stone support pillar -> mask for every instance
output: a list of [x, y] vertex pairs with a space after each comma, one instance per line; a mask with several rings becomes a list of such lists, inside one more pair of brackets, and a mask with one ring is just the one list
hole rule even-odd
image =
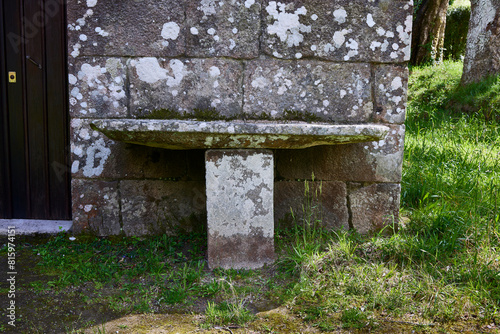
[[211, 269], [219, 267], [226, 269], [255, 269], [274, 261], [274, 224], [273, 201], [274, 168], [272, 151], [263, 149], [215, 149], [206, 151], [205, 159], [206, 169], [207, 219], [208, 231], [208, 262]]

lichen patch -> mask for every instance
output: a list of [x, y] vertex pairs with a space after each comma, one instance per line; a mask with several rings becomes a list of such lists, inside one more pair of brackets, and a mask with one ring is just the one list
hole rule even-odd
[[161, 36], [166, 40], [175, 40], [177, 39], [179, 35], [180, 29], [179, 25], [175, 22], [169, 22], [164, 24], [161, 32]]
[[304, 41], [304, 36], [302, 33], [311, 33], [311, 27], [300, 23], [299, 17], [300, 15], [305, 16], [307, 12], [306, 8], [303, 6], [297, 9], [292, 13], [287, 13], [287, 5], [280, 2], [271, 1], [266, 8], [267, 13], [274, 18], [275, 22], [267, 27], [267, 31], [269, 34], [278, 36], [281, 42], [286, 42], [288, 47], [297, 46]]

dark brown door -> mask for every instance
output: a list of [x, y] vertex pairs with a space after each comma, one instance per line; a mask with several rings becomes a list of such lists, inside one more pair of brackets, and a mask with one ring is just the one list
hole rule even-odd
[[70, 195], [68, 164], [68, 129], [66, 75], [65, 0], [0, 0], [0, 69], [1, 73], [0, 136], [0, 218], [69, 219], [71, 215], [70, 208]]

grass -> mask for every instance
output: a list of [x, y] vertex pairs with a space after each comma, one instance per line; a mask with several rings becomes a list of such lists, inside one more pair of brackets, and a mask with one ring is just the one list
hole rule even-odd
[[333, 318], [342, 322], [344, 327], [355, 328], [361, 323], [366, 327], [374, 329], [378, 320], [389, 318], [421, 324], [443, 323], [473, 319], [486, 323], [500, 323], [500, 224], [499, 220], [500, 156], [500, 129], [494, 117], [486, 119], [484, 113], [466, 110], [462, 113], [448, 108], [450, 100], [480, 100], [490, 108], [492, 117], [500, 113], [496, 105], [500, 91], [493, 87], [488, 98], [473, 88], [459, 87], [462, 64], [446, 62], [438, 67], [413, 68], [411, 74], [402, 186], [402, 213], [410, 219], [409, 223], [393, 236], [375, 235], [369, 238], [350, 233], [338, 233], [319, 248], [327, 247], [326, 251], [305, 251], [300, 262], [296, 260], [301, 250], [293, 249], [284, 258], [294, 260], [299, 276], [294, 292], [292, 307], [306, 319], [311, 319], [320, 328]]
[[[445, 62], [438, 66], [411, 69], [401, 200], [401, 213], [410, 220], [395, 233], [362, 236], [350, 231], [325, 231], [321, 227], [320, 183], [306, 183], [302, 214], [292, 213], [296, 220], [294, 229], [276, 231], [276, 243], [279, 257], [275, 267], [257, 271], [239, 270], [207, 270], [204, 259], [206, 236], [195, 234], [189, 236], [115, 239], [80, 236], [73, 242], [63, 233], [40, 245], [25, 244], [23, 249], [35, 255], [38, 271], [51, 278], [45, 281], [35, 280], [29, 284], [33, 295], [75, 296], [87, 307], [103, 305], [116, 314], [176, 312], [201, 312], [204, 318], [198, 323], [203, 328], [247, 326], [257, 331], [286, 333], [282, 322], [290, 320], [290, 331], [300, 332], [296, 319], [322, 331], [423, 332], [453, 332], [455, 327], [473, 332], [488, 331], [485, 326], [500, 325], [500, 176], [500, 132], [497, 120], [498, 82], [486, 81], [490, 93], [459, 87], [462, 63]], [[269, 302], [265, 309], [284, 306], [297, 317], [292, 319], [282, 314], [255, 316], [258, 300]], [[464, 101], [475, 101], [476, 110], [470, 110]], [[482, 111], [491, 110], [489, 117]]]

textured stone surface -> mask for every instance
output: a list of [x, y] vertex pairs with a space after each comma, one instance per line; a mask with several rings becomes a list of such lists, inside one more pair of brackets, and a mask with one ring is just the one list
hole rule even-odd
[[123, 230], [126, 235], [139, 235], [172, 234], [179, 231], [189, 232], [195, 230], [202, 230], [206, 220], [206, 202], [204, 182], [177, 182], [157, 180], [121, 180], [120, 185], [122, 218], [123, 222]]
[[390, 65], [381, 65], [379, 66], [375, 66], [374, 86], [375, 109], [374, 120], [390, 123], [401, 124], [405, 122], [408, 81], [408, 70], [406, 66]]
[[286, 3], [266, 0], [263, 4], [263, 11], [264, 21], [262, 47], [264, 52], [277, 58], [298, 59], [305, 57], [316, 57], [333, 61], [396, 62], [402, 62], [410, 60], [410, 49], [413, 5], [411, 1], [394, 1], [338, 0], [334, 1], [312, 0], [298, 0]]
[[109, 55], [132, 56], [177, 56], [185, 52], [185, 15], [182, 1], [172, 0], [150, 1], [124, 0], [91, 0], [87, 1], [75, 0], [69, 0], [67, 5], [68, 39], [69, 48], [68, 52], [70, 59], [81, 55], [96, 56]]
[[310, 179], [312, 171], [317, 179], [322, 180], [354, 181], [363, 182], [400, 182], [403, 157], [404, 135], [404, 125], [390, 125], [391, 129], [385, 139], [376, 142], [330, 146], [321, 146], [300, 150], [278, 150], [275, 154], [277, 172], [279, 177], [292, 180], [299, 179]]
[[270, 59], [260, 60], [249, 61], [245, 70], [245, 96], [244, 113], [248, 115], [258, 115], [264, 112], [273, 117], [280, 117], [286, 110], [297, 111], [301, 113], [311, 113], [325, 121], [334, 122], [360, 122], [368, 120], [373, 111], [373, 104], [371, 100], [370, 66], [366, 64], [338, 64], [306, 60], [300, 61], [282, 61]]
[[355, 183], [350, 185], [349, 190], [349, 201], [352, 218], [352, 227], [360, 233], [364, 234], [375, 231], [378, 231], [387, 226], [398, 222], [399, 218], [400, 193], [401, 189], [400, 184], [381, 183], [364, 186]]
[[73, 229], [74, 233], [90, 233], [102, 236], [120, 234], [121, 229], [120, 222], [120, 212], [118, 186], [118, 181], [111, 181], [72, 179], [72, 201]]
[[211, 57], [215, 56], [220, 57], [253, 58], [258, 56], [259, 51], [260, 18], [261, 0], [237, 0], [226, 1], [203, 0], [199, 1], [186, 1], [185, 9], [187, 17], [186, 22], [186, 52], [188, 56], [197, 57]]
[[238, 121], [231, 122], [217, 121], [212, 122], [181, 120], [124, 120], [109, 119], [92, 121], [92, 128], [102, 132], [108, 137], [114, 140], [155, 147], [174, 149], [224, 148], [302, 148], [319, 145], [330, 145], [342, 143], [364, 142], [376, 139], [383, 139], [390, 130], [388, 126], [370, 124], [350, 125], [315, 124], [301, 123], [244, 122]]
[[109, 165], [103, 172], [104, 177], [123, 178], [145, 178], [149, 179], [154, 178], [158, 179], [163, 178], [178, 179], [183, 178], [187, 175], [188, 171], [186, 152], [161, 149], [123, 143], [117, 143], [111, 148], [112, 152], [110, 158]]
[[207, 150], [206, 156], [207, 229], [208, 233], [208, 259], [210, 268], [258, 268], [274, 260], [274, 252], [273, 175], [273, 156], [271, 151], [263, 150]]
[[12, 226], [15, 226], [15, 235], [23, 235], [46, 234], [57, 234], [63, 232], [72, 232], [73, 221], [69, 220], [47, 220], [25, 219], [0, 219], [0, 236], [9, 236], [9, 230], [12, 230]]
[[[124, 233], [141, 235], [170, 232], [177, 227], [195, 228], [205, 219], [204, 182], [209, 169], [222, 173], [221, 163], [227, 164], [222, 184], [206, 180], [223, 194], [208, 201], [209, 206], [220, 200], [219, 211], [209, 207], [209, 257], [212, 267], [257, 267], [274, 260], [273, 220], [286, 216], [291, 205], [299, 213], [303, 196], [301, 180], [310, 179], [313, 171], [317, 180], [323, 180], [321, 203], [325, 224], [330, 227], [347, 227], [347, 221], [361, 232], [379, 229], [386, 214], [395, 212], [399, 199], [405, 118], [412, 5], [410, 0], [299, 0], [281, 1], [259, 0], [166, 0], [147, 2], [132, 0], [69, 0], [67, 6], [71, 165], [73, 181], [73, 208], [76, 231], [90, 231], [100, 235]], [[232, 122], [142, 121], [136, 119], [159, 109], [191, 114], [212, 113], [211, 119], [237, 118]], [[273, 215], [273, 164], [270, 151], [211, 151], [205, 156], [204, 148], [243, 148], [276, 148], [276, 209]], [[260, 153], [271, 160], [264, 169], [248, 163]], [[257, 195], [256, 174], [271, 174]], [[90, 127], [91, 122], [108, 129], [109, 138]], [[263, 209], [256, 201], [264, 196], [271, 211]], [[244, 203], [248, 206], [227, 208], [227, 203]], [[488, 22], [490, 29], [496, 29], [496, 17]], [[109, 129], [121, 123], [120, 133]], [[312, 125], [295, 120], [315, 120]], [[282, 150], [278, 148], [304, 148], [299, 150]]]
[[465, 54], [463, 75], [461, 80], [462, 85], [480, 81], [490, 75], [500, 74], [500, 2], [497, 0], [471, 0], [471, 15], [467, 39], [466, 52]]
[[93, 120], [87, 119], [72, 119], [70, 124], [71, 128], [71, 163], [70, 168], [73, 177], [80, 178], [188, 178], [187, 152], [175, 151], [135, 145], [113, 141], [97, 131], [92, 130], [89, 124]]
[[91, 129], [89, 125], [91, 120], [73, 118], [70, 123], [71, 153], [71, 165], [70, 167], [73, 178], [99, 178], [105, 176], [103, 173], [107, 172], [109, 168], [113, 168], [109, 164], [112, 149], [114, 142], [97, 131]]
[[87, 118], [106, 117], [126, 117], [128, 114], [128, 100], [126, 92], [126, 68], [121, 58], [79, 58], [70, 62], [68, 67], [69, 97], [70, 113], [71, 117]]
[[227, 59], [175, 59], [165, 60], [149, 57], [134, 59], [128, 62], [130, 76], [131, 112], [134, 116], [145, 116], [152, 110], [165, 109], [190, 113], [195, 109], [205, 110], [215, 108], [220, 115], [231, 116], [242, 114], [242, 84], [243, 66], [238, 62]]
[[[279, 181], [274, 183], [274, 201], [275, 223], [280, 221], [286, 226], [292, 222], [291, 210], [293, 210], [293, 214], [299, 223], [303, 221], [306, 213], [313, 213], [317, 219], [321, 219], [321, 225], [327, 228], [336, 229], [342, 228], [349, 229], [348, 219], [347, 198], [346, 186], [344, 182], [329, 181], [319, 182], [308, 182], [309, 192], [306, 196], [304, 181]], [[309, 204], [309, 211], [307, 202]]]

